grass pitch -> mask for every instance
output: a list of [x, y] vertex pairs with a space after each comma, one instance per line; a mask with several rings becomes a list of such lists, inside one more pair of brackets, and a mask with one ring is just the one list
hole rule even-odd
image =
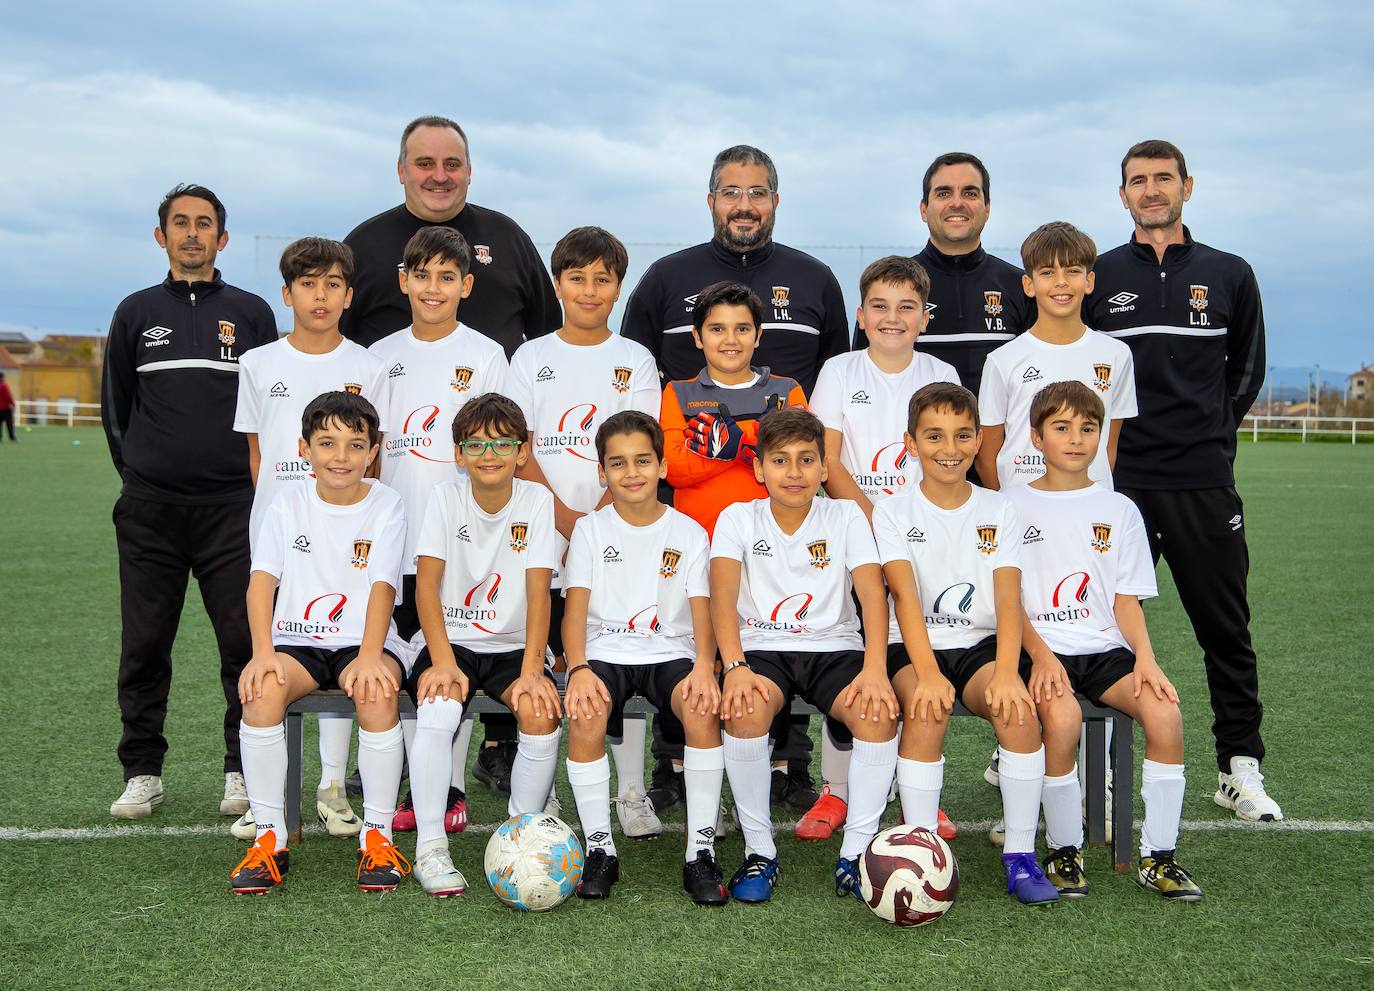
[[[0, 444], [3, 623], [0, 633], [0, 880], [0, 988], [179, 989], [359, 987], [770, 988], [1012, 987], [1017, 988], [1374, 986], [1374, 896], [1370, 892], [1374, 788], [1353, 757], [1362, 753], [1374, 617], [1368, 579], [1373, 548], [1365, 518], [1374, 492], [1374, 450], [1366, 446], [1241, 444], [1238, 466], [1252, 554], [1251, 599], [1266, 704], [1267, 784], [1292, 821], [1357, 824], [1342, 832], [1244, 828], [1211, 802], [1215, 771], [1202, 662], [1166, 571], [1147, 613], [1159, 657], [1183, 695], [1189, 783], [1179, 855], [1206, 890], [1201, 905], [1170, 905], [1137, 889], [1132, 877], [1112, 874], [1106, 849], [1087, 852], [1092, 894], [1085, 902], [1036, 911], [1017, 906], [1002, 892], [998, 853], [971, 829], [953, 843], [963, 876], [959, 901], [945, 920], [919, 931], [897, 931], [832, 893], [829, 874], [838, 846], [780, 838], [784, 877], [770, 905], [698, 910], [680, 890], [681, 836], [620, 845], [624, 879], [608, 903], [570, 903], [545, 916], [518, 915], [500, 906], [479, 879], [486, 832], [456, 836], [453, 857], [476, 886], [459, 900], [430, 900], [408, 881], [396, 895], [370, 899], [355, 892], [351, 844], [313, 833], [294, 851], [287, 887], [263, 899], [234, 898], [226, 877], [242, 852], [216, 811], [221, 783], [220, 708], [212, 634], [192, 585], [176, 650], [164, 807], [130, 835], [34, 840], [32, 831], [56, 828], [103, 830], [122, 778], [113, 752], [120, 727], [114, 692], [119, 648], [118, 587], [110, 511], [119, 488], [99, 431], [51, 427], [21, 435], [21, 445]], [[992, 737], [972, 720], [958, 720], [951, 734], [944, 806], [960, 821], [995, 818], [998, 795], [980, 780]], [[493, 824], [504, 805], [475, 783], [469, 793], [474, 823]], [[727, 872], [739, 861], [742, 845], [736, 833], [717, 846]], [[167, 827], [225, 828], [222, 836], [170, 835]], [[307, 732], [307, 791], [318, 771]], [[564, 807], [575, 821], [567, 782], [559, 781]]]

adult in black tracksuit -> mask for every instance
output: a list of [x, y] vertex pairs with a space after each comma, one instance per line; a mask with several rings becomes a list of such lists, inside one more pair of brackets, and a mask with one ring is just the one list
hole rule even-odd
[[108, 337], [102, 383], [102, 417], [112, 458], [124, 484], [113, 514], [119, 558], [122, 630], [118, 691], [123, 730], [118, 749], [127, 789], [111, 809], [113, 816], [146, 817], [162, 801], [161, 773], [167, 746], [163, 731], [172, 674], [171, 655], [190, 574], [195, 576], [218, 643], [225, 706], [225, 774], [241, 771], [238, 734], [241, 715], [236, 680], [252, 654], [244, 599], [250, 570], [248, 524], [253, 492], [245, 437], [232, 429], [238, 386], [238, 358], [245, 350], [277, 339], [274, 315], [262, 298], [224, 283], [213, 262], [227, 241], [223, 206], [210, 190], [197, 186], [177, 186], [162, 201], [156, 238], [168, 255], [171, 270], [164, 282], [126, 297], [114, 313]]
[[1233, 483], [1237, 428], [1259, 393], [1265, 372], [1265, 343], [1262, 307], [1254, 272], [1243, 259], [1196, 242], [1182, 222], [1183, 205], [1193, 190], [1181, 152], [1168, 142], [1149, 141], [1133, 147], [1122, 162], [1121, 200], [1136, 222], [1131, 241], [1097, 258], [1094, 291], [1084, 302], [1084, 320], [1091, 327], [1125, 341], [1133, 350], [1139, 411], [1122, 429], [1114, 475], [1115, 486], [1134, 500], [1142, 512], [1154, 556], [1166, 559], [1203, 652], [1214, 717], [1213, 727], [1220, 778], [1216, 801], [1244, 818], [1282, 818], [1278, 806], [1263, 791], [1257, 765], [1264, 755], [1256, 655], [1251, 644], [1247, 595], [1248, 559], [1242, 503]]

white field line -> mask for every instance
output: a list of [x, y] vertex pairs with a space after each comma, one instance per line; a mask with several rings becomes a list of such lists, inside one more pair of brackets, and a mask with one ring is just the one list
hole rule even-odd
[[[217, 837], [230, 838], [227, 824], [220, 826], [206, 826], [194, 825], [158, 827], [149, 825], [114, 825], [105, 827], [36, 829], [19, 827], [0, 827], [0, 841], [77, 840], [95, 840], [137, 838]], [[1181, 824], [1182, 832], [1201, 831], [1338, 833], [1374, 833], [1374, 820], [1328, 821], [1306, 820], [1289, 820], [1273, 823], [1249, 823], [1234, 819], [1210, 819], [1206, 820], [1186, 820]], [[957, 822], [962, 833], [984, 833], [995, 823], [991, 820]], [[481, 835], [490, 834], [500, 823], [470, 823], [465, 832]], [[306, 836], [325, 836], [324, 828], [314, 824], [304, 827]], [[780, 821], [775, 824], [778, 831], [787, 832], [795, 826], [795, 822]], [[679, 833], [684, 828], [676, 824], [666, 824], [665, 833]]]

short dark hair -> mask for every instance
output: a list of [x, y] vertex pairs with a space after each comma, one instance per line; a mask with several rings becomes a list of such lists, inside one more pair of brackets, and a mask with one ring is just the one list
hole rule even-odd
[[1038, 268], [1058, 264], [1069, 266], [1082, 266], [1091, 272], [1097, 256], [1096, 244], [1089, 236], [1071, 224], [1063, 221], [1055, 221], [1044, 224], [1027, 236], [1021, 248], [1021, 255], [1025, 274], [1030, 275]]
[[197, 184], [180, 183], [171, 188], [164, 196], [159, 205], [158, 210], [159, 228], [165, 235], [172, 202], [176, 198], [184, 196], [199, 198], [210, 203], [214, 211], [218, 225], [217, 233], [222, 234], [226, 228], [226, 210], [220, 199], [207, 187]]
[[352, 285], [355, 268], [353, 252], [349, 246], [341, 242], [321, 237], [310, 236], [296, 240], [287, 246], [280, 259], [279, 268], [284, 284], [289, 287], [294, 281], [304, 276], [324, 276], [336, 263], [346, 284]]
[[692, 319], [693, 327], [696, 331], [702, 330], [712, 308], [723, 305], [744, 306], [749, 309], [756, 330], [760, 330], [763, 318], [763, 305], [758, 295], [750, 288], [740, 283], [731, 281], [721, 281], [709, 285], [699, 293], [693, 307]]
[[403, 254], [404, 267], [408, 272], [418, 268], [437, 257], [440, 261], [456, 264], [464, 278], [471, 272], [472, 251], [465, 237], [455, 229], [444, 226], [426, 226], [416, 231], [407, 242]]
[[463, 143], [465, 154], [470, 160], [470, 152], [467, 137], [462, 127], [455, 121], [446, 117], [434, 115], [426, 115], [414, 119], [405, 126], [401, 137], [398, 161], [404, 162], [406, 154], [406, 146], [408, 139], [415, 130], [421, 127], [435, 127], [452, 129], [457, 133]]
[[301, 437], [309, 444], [313, 435], [331, 421], [336, 421], [349, 429], [365, 433], [370, 445], [377, 445], [379, 438], [379, 416], [372, 403], [359, 394], [347, 391], [331, 391], [319, 395], [306, 406], [302, 416]]
[[648, 436], [658, 461], [664, 460], [665, 444], [664, 433], [657, 419], [637, 410], [624, 410], [609, 417], [599, 425], [595, 438], [595, 445], [598, 462], [604, 465], [605, 459], [605, 451], [608, 439], [613, 436], [642, 433]]
[[1063, 410], [1097, 422], [1099, 429], [1105, 424], [1105, 405], [1096, 392], [1081, 382], [1073, 380], [1055, 382], [1039, 390], [1034, 396], [1030, 407], [1029, 418], [1032, 429], [1042, 433], [1042, 424], [1058, 411]]
[[1179, 148], [1171, 142], [1160, 139], [1149, 139], [1135, 144], [1126, 153], [1121, 162], [1121, 182], [1123, 188], [1126, 180], [1126, 165], [1132, 158], [1151, 159], [1173, 159], [1177, 163], [1180, 181], [1186, 179], [1188, 175], [1183, 154]]
[[615, 273], [618, 281], [623, 281], [628, 265], [628, 253], [623, 243], [616, 237], [601, 227], [585, 226], [573, 229], [563, 236], [554, 247], [551, 257], [552, 276], [556, 280], [565, 269], [584, 267], [598, 261]]
[[980, 172], [984, 201], [990, 203], [990, 176], [986, 167], [977, 156], [963, 152], [952, 152], [940, 155], [933, 161], [924, 174], [922, 185], [922, 203], [928, 203], [933, 176], [939, 168], [959, 164], [971, 164]]
[[876, 282], [897, 286], [911, 285], [923, 304], [929, 301], [930, 281], [928, 273], [914, 258], [907, 256], [891, 255], [876, 260], [865, 268], [860, 279], [860, 304], [866, 299], [869, 290]]
[[493, 434], [518, 439], [523, 443], [528, 440], [529, 430], [525, 416], [517, 403], [505, 396], [495, 392], [488, 392], [473, 398], [463, 405], [455, 415], [451, 426], [453, 441], [456, 445], [484, 429]]
[[767, 412], [760, 418], [757, 435], [756, 456], [762, 459], [769, 450], [798, 441], [809, 441], [814, 442], [821, 457], [825, 457], [825, 427], [818, 417], [802, 406], [794, 406]]
[[963, 386], [947, 382], [934, 382], [920, 388], [912, 396], [908, 404], [907, 433], [915, 437], [920, 414], [929, 409], [946, 409], [956, 415], [966, 415], [970, 416], [976, 429], [981, 429], [977, 400], [973, 393]]
[[724, 149], [714, 157], [709, 179], [708, 192], [715, 193], [721, 172], [728, 164], [764, 166], [767, 174], [767, 185], [775, 194], [778, 190], [778, 177], [776, 168], [770, 156], [755, 146], [740, 144]]

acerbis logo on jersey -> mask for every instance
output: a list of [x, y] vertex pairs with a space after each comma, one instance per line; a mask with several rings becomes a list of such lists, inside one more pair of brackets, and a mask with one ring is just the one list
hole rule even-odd
[[964, 616], [942, 615], [942, 606], [945, 605], [946, 596], [957, 595], [958, 601], [953, 603], [953, 608], [963, 614], [969, 613], [974, 602], [975, 586], [968, 581], [951, 585], [937, 595], [932, 605], [932, 612], [925, 616], [926, 626], [969, 627], [973, 625], [972, 620]]
[[280, 632], [310, 635], [314, 640], [323, 640], [326, 635], [338, 635], [342, 629], [339, 625], [348, 597], [342, 593], [326, 593], [310, 601], [305, 607], [302, 621], [283, 619], [277, 620], [273, 628]]
[[976, 525], [977, 539], [977, 550], [986, 555], [990, 555], [998, 549], [997, 538], [997, 525]]
[[156, 347], [172, 343], [167, 338], [173, 333], [172, 329], [162, 326], [155, 326], [144, 331], [141, 335], [149, 340], [144, 341], [145, 348]]
[[1093, 536], [1091, 542], [1091, 546], [1095, 551], [1105, 554], [1111, 547], [1110, 539], [1112, 528], [1109, 524], [1093, 523], [1091, 527]]
[[463, 366], [456, 366], [454, 378], [451, 382], [451, 386], [455, 391], [462, 392], [468, 392], [471, 387], [471, 381], [474, 374], [474, 368]]
[[1032, 524], [1028, 527], [1023, 536], [1023, 544], [1027, 544], [1041, 542], [1044, 540], [1040, 530]]
[[1032, 620], [1044, 622], [1064, 622], [1089, 618], [1091, 614], [1090, 609], [1085, 605], [1074, 606], [1070, 603], [1086, 604], [1089, 596], [1090, 577], [1087, 572], [1079, 571], [1065, 576], [1055, 587], [1052, 596], [1052, 611], [1035, 613]]
[[1125, 291], [1122, 291], [1108, 298], [1107, 302], [1113, 305], [1108, 312], [1114, 314], [1133, 311], [1135, 307], [1133, 304], [1135, 300], [1139, 298], [1137, 294]]
[[469, 529], [467, 524], [461, 525], [456, 534], [456, 538], [461, 541], [471, 543], [471, 539]]
[[[899, 441], [884, 446], [874, 454], [870, 467], [871, 473], [855, 473], [854, 480], [862, 488], [879, 489], [886, 495], [893, 495], [895, 490], [905, 486], [907, 482], [904, 472], [909, 460], [909, 456], [904, 443]], [[891, 470], [884, 470], [879, 467], [887, 458], [891, 458]], [[891, 453], [895, 447], [896, 451], [895, 456]]]
[[850, 395], [850, 403], [858, 405], [871, 405], [871, 401], [870, 396], [862, 389]]
[[631, 386], [632, 369], [622, 366], [618, 366], [613, 369], [613, 376], [612, 387], [618, 392], [623, 394], [629, 391]]
[[283, 382], [279, 381], [271, 386], [269, 392], [270, 398], [290, 398], [289, 390]]
[[305, 553], [311, 553], [310, 548], [310, 542], [305, 534], [300, 534], [293, 542], [293, 548], [298, 551]]
[[603, 563], [618, 563], [622, 561], [619, 551], [612, 545], [607, 545], [603, 551]]
[[393, 379], [404, 376], [405, 372], [404, 365], [399, 362], [389, 368], [388, 377], [389, 379]]
[[917, 527], [913, 526], [906, 532], [906, 537], [909, 542], [920, 543], [925, 543], [925, 537], [924, 532]]
[[493, 260], [490, 247], [488, 245], [474, 244], [473, 248], [475, 259], [478, 263], [485, 265], [491, 265]]
[[350, 563], [357, 569], [363, 569], [367, 568], [369, 555], [372, 544], [372, 540], [362, 539], [358, 539], [353, 542], [353, 556]]
[[754, 543], [752, 547], [752, 553], [757, 556], [766, 557], [771, 557], [771, 546], [765, 540], [761, 539]]
[[1040, 370], [1033, 366], [1029, 366], [1023, 373], [1021, 380], [1028, 383], [1038, 381], [1042, 378], [1042, 374]]
[[1093, 387], [1098, 391], [1104, 393], [1110, 390], [1111, 382], [1112, 366], [1109, 364], [1099, 363], [1093, 365], [1094, 377]]
[[523, 553], [527, 548], [528, 526], [528, 522], [517, 522], [510, 525], [510, 549], [516, 553]]
[[486, 633], [493, 634], [497, 632], [481, 625], [484, 622], [493, 622], [499, 617], [494, 605], [498, 596], [502, 578], [499, 573], [490, 573], [466, 592], [462, 606], [456, 607], [446, 606], [444, 609], [446, 621], [453, 621], [452, 625], [460, 626], [468, 624]]
[[983, 293], [985, 301], [985, 311], [988, 316], [997, 316], [1001, 314], [1003, 310], [1002, 301], [1002, 295], [1001, 291], [996, 291], [988, 290]]
[[361, 395], [363, 386], [358, 383], [345, 383], [342, 390], [355, 395]]
[[384, 448], [388, 457], [398, 457], [407, 452], [424, 460], [436, 463], [451, 464], [451, 459], [431, 456], [425, 452], [431, 449], [434, 442], [431, 434], [440, 415], [440, 407], [433, 404], [424, 404], [411, 411], [405, 418], [400, 435], [387, 437], [384, 442]]
[[593, 448], [592, 425], [596, 417], [597, 407], [592, 403], [583, 403], [572, 406], [559, 417], [556, 433], [536, 435], [535, 448], [539, 455], [553, 455], [560, 449], [573, 456], [595, 463], [596, 458], [583, 452]]
[[[746, 620], [746, 625], [754, 628], [794, 634], [810, 633], [810, 628], [803, 622], [814, 598], [811, 593], [795, 593], [780, 600], [771, 611], [768, 620], [750, 618]], [[792, 619], [781, 618], [788, 616]]]
[[682, 552], [678, 550], [670, 548], [665, 548], [662, 553], [660, 572], [661, 577], [668, 579], [672, 578], [677, 574], [682, 554]]
[[536, 376], [536, 381], [543, 382], [553, 381], [556, 377], [554, 372], [549, 366], [545, 365], [538, 372]]
[[811, 557], [809, 564], [818, 570], [823, 570], [832, 562], [828, 554], [827, 539], [821, 539], [806, 544]]

